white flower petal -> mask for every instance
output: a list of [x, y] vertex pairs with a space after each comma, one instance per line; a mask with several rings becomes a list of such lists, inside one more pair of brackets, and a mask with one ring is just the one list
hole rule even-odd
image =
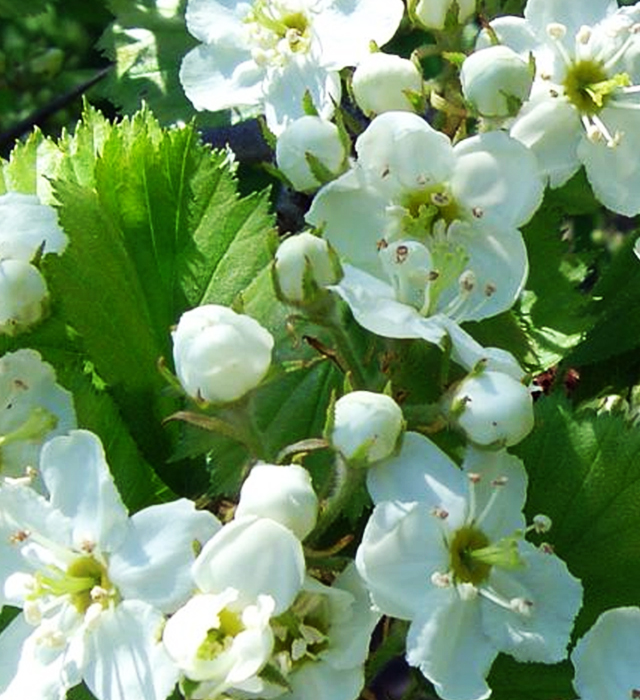
[[245, 32], [243, 19], [250, 10], [251, 3], [237, 0], [189, 0], [185, 14], [188, 31], [196, 38], [205, 43], [211, 43], [221, 41], [230, 44], [240, 45]]
[[[501, 43], [512, 49], [515, 52], [525, 56], [536, 48], [539, 43], [524, 18], [512, 16], [502, 16], [491, 21], [491, 27], [497, 35]], [[489, 35], [486, 31], [482, 31], [479, 35], [476, 45], [476, 50], [489, 47], [493, 45]]]
[[529, 149], [503, 132], [493, 131], [462, 140], [454, 148], [456, 164], [451, 181], [451, 186], [454, 197], [464, 203], [468, 209], [478, 208], [504, 229], [518, 228], [529, 220], [542, 201], [543, 183], [538, 173], [537, 161]]
[[604, 108], [599, 116], [613, 136], [617, 131], [622, 134], [620, 143], [615, 147], [609, 147], [603, 142], [593, 143], [585, 137], [580, 143], [578, 149], [578, 156], [585, 165], [587, 176], [597, 198], [605, 206], [615, 212], [627, 216], [633, 216], [640, 213], [640, 162], [635, 154], [640, 153], [640, 111], [632, 109], [626, 110], [613, 106]]
[[518, 599], [531, 602], [530, 612], [521, 613], [503, 608], [488, 600], [483, 600], [482, 612], [483, 628], [499, 649], [506, 651], [520, 661], [554, 663], [565, 659], [575, 617], [582, 603], [582, 587], [579, 581], [571, 575], [563, 561], [556, 556], [542, 551], [527, 542], [521, 542], [518, 546], [526, 567], [513, 571], [493, 567], [487, 585], [508, 601]]
[[239, 591], [238, 605], [244, 606], [256, 601], [259, 594], [270, 595], [276, 602], [275, 614], [281, 613], [291, 605], [304, 580], [305, 564], [301, 544], [289, 529], [270, 519], [247, 516], [235, 520], [223, 527], [204, 547], [193, 566], [194, 581], [203, 592], [221, 592], [228, 588], [233, 588]]
[[182, 86], [188, 98], [197, 110], [219, 111], [237, 106], [250, 106], [260, 104], [262, 97], [262, 81], [264, 77], [264, 69], [256, 65], [247, 49], [243, 47], [227, 46], [219, 44], [213, 46], [202, 44], [191, 50], [183, 59], [179, 75]]
[[71, 431], [70, 436], [59, 436], [49, 441], [42, 450], [40, 467], [45, 484], [50, 494], [51, 505], [73, 520], [74, 544], [79, 550], [86, 541], [98, 546], [105, 551], [113, 551], [121, 543], [129, 526], [128, 514], [110, 474], [103, 448], [97, 436], [85, 430]]
[[615, 11], [618, 7], [616, 0], [590, 0], [586, 2], [582, 0], [528, 0], [524, 12], [525, 18], [536, 32], [539, 38], [544, 37], [548, 25], [555, 23], [563, 24], [567, 29], [567, 36], [572, 38], [583, 25], [593, 25], [603, 19], [606, 15]]
[[640, 691], [640, 665], [638, 657], [640, 646], [640, 609], [636, 607], [622, 607], [604, 611], [594, 625], [577, 644], [571, 656], [575, 671], [574, 685], [583, 700], [619, 700], [633, 697], [632, 690]]
[[565, 183], [578, 169], [580, 164], [577, 153], [578, 145], [584, 133], [577, 110], [568, 102], [560, 97], [536, 96], [524, 105], [510, 130], [510, 134], [530, 148], [538, 159], [541, 175], [549, 177], [550, 187], [558, 187]]
[[432, 605], [412, 621], [407, 638], [407, 659], [410, 665], [415, 666], [433, 683], [438, 694], [448, 700], [482, 700], [490, 696], [491, 690], [484, 680], [498, 651], [483, 633], [480, 623], [480, 608], [477, 599], [461, 600], [455, 588], [439, 589], [432, 597]]
[[383, 3], [378, 0], [360, 0], [356, 2], [346, 2], [342, 0], [328, 0], [313, 20], [314, 29], [321, 39], [323, 65], [330, 70], [339, 70], [347, 66], [355, 66], [370, 53], [370, 44], [373, 40], [380, 47], [388, 42], [393, 36], [402, 18], [404, 9], [400, 0], [387, 0]]
[[462, 509], [466, 492], [466, 481], [458, 467], [444, 452], [425, 436], [414, 432], [407, 432], [404, 437], [400, 452], [395, 456], [371, 466], [367, 475], [367, 486], [374, 503], [378, 504], [383, 501], [398, 501], [409, 503], [417, 500], [425, 502], [432, 507], [439, 506], [446, 510], [457, 511]]
[[121, 603], [114, 608], [102, 612], [98, 627], [86, 638], [87, 658], [84, 679], [91, 692], [101, 700], [130, 700], [137, 697], [146, 700], [165, 700], [178, 680], [178, 671], [168, 655], [161, 641], [161, 636], [164, 618], [160, 612], [139, 600], [129, 600]]
[[364, 684], [364, 671], [362, 667], [343, 669], [337, 669], [321, 660], [314, 663], [306, 663], [288, 677], [292, 690], [280, 696], [281, 700], [353, 700], [357, 698]]
[[220, 524], [213, 515], [205, 511], [196, 511], [193, 503], [185, 498], [173, 502], [152, 506], [137, 513], [131, 518], [132, 527], [120, 547], [111, 554], [109, 565], [109, 577], [124, 598], [140, 599], [166, 613], [175, 611], [191, 595], [194, 585], [190, 568], [195, 558], [194, 543], [205, 544], [220, 528]]
[[430, 507], [423, 503], [382, 502], [376, 506], [367, 524], [356, 557], [357, 567], [371, 593], [373, 601], [383, 613], [403, 619], [413, 619], [429, 606], [432, 597], [438, 589], [430, 582], [433, 572], [446, 573], [449, 567], [449, 553], [444, 542], [441, 523]]
[[26, 623], [23, 615], [18, 615], [0, 635], [0, 695], [3, 700], [64, 700], [67, 690], [81, 682], [82, 678], [81, 660], [69, 653], [65, 646], [53, 648], [38, 642], [39, 630]]

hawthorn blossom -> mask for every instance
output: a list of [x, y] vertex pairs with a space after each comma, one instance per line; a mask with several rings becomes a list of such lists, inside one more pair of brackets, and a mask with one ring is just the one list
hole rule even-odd
[[447, 136], [432, 129], [426, 121], [411, 112], [388, 112], [377, 117], [355, 143], [359, 161], [351, 170], [318, 191], [306, 219], [318, 228], [342, 258], [345, 276], [334, 289], [346, 300], [359, 324], [379, 335], [398, 338], [421, 338], [440, 344], [447, 333], [452, 337], [455, 353], [481, 359], [467, 335], [454, 326], [460, 322], [487, 318], [510, 308], [525, 283], [528, 267], [525, 245], [518, 228], [530, 218], [542, 199], [542, 185], [532, 153], [505, 133], [493, 132], [466, 139], [453, 146]]
[[[496, 19], [491, 24], [500, 41], [527, 59], [530, 54], [535, 58], [536, 73], [530, 97], [509, 129], [512, 136], [531, 148], [539, 159], [541, 170], [553, 188], [562, 185], [583, 165], [596, 197], [611, 210], [629, 216], [640, 213], [640, 165], [636, 156], [640, 148], [640, 4], [619, 8], [614, 0], [528, 0], [523, 19], [509, 16]], [[486, 45], [489, 39], [484, 35], [480, 45]]]
[[23, 484], [4, 485], [0, 492], [0, 605], [9, 604], [24, 610], [0, 636], [0, 694], [4, 700], [63, 700], [67, 690], [83, 680], [98, 700], [163, 700], [170, 694], [179, 674], [159, 641], [166, 616], [187, 600], [194, 586], [189, 567], [194, 559], [194, 545], [206, 541], [221, 526], [211, 514], [197, 510], [187, 499], [149, 507], [129, 517], [110, 475], [101, 443], [91, 432], [79, 430], [51, 439], [41, 451], [40, 472], [49, 495], [47, 499]]
[[292, 120], [304, 115], [303, 100], [307, 91], [320, 116], [329, 118], [340, 101], [341, 89], [338, 71], [347, 66], [357, 65], [370, 51], [370, 41], [382, 46], [393, 37], [403, 15], [403, 4], [398, 0], [355, 0], [347, 4], [336, 0], [258, 0], [238, 2], [234, 0], [189, 0], [186, 12], [187, 27], [190, 33], [202, 43], [184, 57], [180, 71], [180, 80], [187, 95], [197, 109], [215, 111], [236, 107], [256, 107], [264, 109], [268, 127], [277, 134]]
[[574, 685], [582, 700], [615, 700], [640, 698], [640, 607], [621, 607], [608, 610], [601, 614], [594, 625], [578, 642], [571, 655], [571, 660], [575, 669]]
[[[581, 603], [582, 587], [548, 546], [537, 547], [523, 539], [527, 529], [522, 511], [528, 482], [522, 462], [502, 450], [493, 452], [469, 447], [461, 470], [428, 439], [417, 433], [406, 433], [400, 455], [370, 467], [367, 484], [375, 505], [356, 556], [357, 565], [377, 607], [385, 614], [411, 621], [406, 646], [408, 663], [419, 668], [445, 700], [481, 700], [492, 693], [485, 679], [498, 652], [506, 652], [520, 661], [554, 663], [565, 658], [573, 621]], [[531, 528], [544, 532], [550, 525], [548, 518], [537, 516]]]
[[0, 358], [0, 474], [3, 479], [24, 477], [33, 478], [38, 465], [41, 448], [47, 440], [77, 427], [72, 394], [57, 384], [55, 372], [52, 366], [43, 361], [39, 353], [30, 349], [21, 349], [12, 353], [8, 353]]

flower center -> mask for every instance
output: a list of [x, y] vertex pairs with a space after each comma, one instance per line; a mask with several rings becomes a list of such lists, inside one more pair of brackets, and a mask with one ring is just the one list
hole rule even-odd
[[311, 27], [309, 19], [302, 11], [290, 9], [287, 4], [276, 0], [257, 0], [244, 20], [249, 25], [251, 41], [254, 45], [253, 56], [257, 62], [272, 61], [278, 56], [282, 56], [294, 53], [306, 53], [310, 47], [311, 39]]
[[406, 193], [402, 198], [400, 204], [404, 208], [405, 213], [400, 224], [403, 236], [424, 242], [432, 234], [435, 224], [439, 221], [443, 221], [446, 227], [455, 220], [461, 219], [461, 213], [457, 204], [444, 184], [433, 187], [417, 189]]
[[571, 64], [568, 68], [563, 84], [566, 97], [578, 110], [581, 114], [592, 116], [599, 113], [605, 106], [610, 97], [617, 89], [631, 85], [631, 81], [626, 73], [620, 73], [608, 78], [603, 63], [592, 59], [584, 59]]
[[489, 545], [489, 539], [481, 530], [473, 526], [462, 526], [455, 534], [450, 544], [450, 569], [456, 582], [467, 583], [478, 585], [487, 579], [492, 566], [474, 555], [474, 552], [481, 551]]
[[98, 561], [92, 556], [88, 555], [76, 558], [65, 571], [55, 566], [51, 566], [35, 574], [33, 591], [27, 596], [27, 600], [35, 600], [40, 597], [51, 595], [57, 597], [68, 596], [72, 604], [80, 614], [84, 614], [90, 606], [97, 603], [106, 608], [110, 600], [114, 598], [116, 594], [115, 590], [108, 578], [105, 566]]
[[208, 629], [205, 641], [200, 646], [197, 653], [197, 657], [204, 660], [210, 660], [215, 658], [220, 654], [231, 646], [235, 637], [246, 628], [243, 626], [240, 615], [225, 608], [218, 613], [219, 627]]

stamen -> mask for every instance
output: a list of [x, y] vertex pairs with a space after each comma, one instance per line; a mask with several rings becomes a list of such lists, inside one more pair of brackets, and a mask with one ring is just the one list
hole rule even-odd
[[436, 506], [430, 511], [432, 515], [439, 519], [444, 520], [448, 518], [449, 512], [445, 509], [440, 506]]
[[549, 23], [546, 28], [547, 33], [550, 38], [555, 41], [557, 50], [560, 56], [567, 66], [571, 66], [572, 61], [561, 41], [565, 37], [567, 30], [566, 26], [560, 23]]
[[433, 192], [430, 198], [432, 203], [437, 206], [440, 207], [448, 206], [451, 202], [451, 197], [444, 192]]
[[495, 503], [496, 500], [501, 490], [500, 487], [506, 484], [506, 478], [502, 483], [497, 479], [491, 482], [491, 484], [494, 488], [489, 499], [479, 517], [475, 521], [476, 526], [480, 526], [483, 521], [486, 517]]
[[468, 601], [476, 599], [481, 590], [474, 585], [473, 584], [464, 582], [465, 583], [461, 583], [457, 586], [457, 590], [460, 596], [463, 601]]
[[491, 589], [485, 587], [478, 589], [479, 594], [494, 603], [506, 610], [512, 611], [511, 600], [509, 600], [500, 595]]
[[27, 530], [20, 530], [13, 533], [9, 536], [9, 543], [13, 545], [21, 543], [25, 541], [29, 538], [31, 533]]
[[475, 218], [479, 219], [483, 217], [484, 213], [483, 209], [480, 207], [478, 207], [477, 206], [472, 208], [472, 214]]
[[533, 519], [532, 527], [534, 528], [536, 532], [541, 534], [547, 532], [551, 529], [552, 525], [552, 520], [547, 516], [543, 514], [537, 514]]
[[515, 612], [519, 614], [527, 617], [531, 615], [533, 606], [534, 605], [533, 601], [521, 597], [517, 597], [510, 600], [510, 608]]
[[452, 584], [452, 579], [449, 573], [434, 572], [430, 577], [431, 583], [435, 586], [439, 588], [449, 588]]
[[547, 554], [551, 554], [551, 555], [555, 553], [554, 547], [549, 543], [540, 543], [539, 549], [542, 553]]
[[640, 698], [640, 689], [632, 689], [631, 692], [631, 698], [634, 700], [638, 700], [636, 699]]
[[598, 127], [605, 138], [609, 148], [614, 148], [619, 145], [620, 141], [622, 137], [622, 133], [618, 131], [612, 136], [608, 129], [604, 123], [599, 117], [598, 115], [592, 115], [592, 120], [594, 124]]
[[592, 35], [592, 30], [590, 26], [583, 25], [579, 30], [576, 35], [576, 39], [579, 43], [583, 45], [588, 43]]

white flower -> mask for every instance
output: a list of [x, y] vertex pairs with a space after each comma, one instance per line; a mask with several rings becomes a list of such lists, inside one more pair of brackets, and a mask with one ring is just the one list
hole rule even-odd
[[12, 259], [0, 260], [0, 333], [11, 335], [21, 333], [41, 320], [47, 307], [48, 297], [48, 290], [44, 279], [38, 269], [24, 260]]
[[275, 465], [260, 463], [254, 466], [242, 485], [239, 502], [235, 514], [236, 519], [248, 515], [253, 515], [274, 520], [287, 527], [302, 541], [311, 532], [316, 523], [318, 511], [318, 501], [308, 471], [299, 465]]
[[458, 383], [445, 398], [445, 412], [465, 434], [467, 438], [478, 445], [508, 447], [516, 444], [529, 434], [534, 425], [533, 402], [531, 393], [525, 385], [512, 376], [502, 372], [479, 369]]
[[[519, 660], [553, 663], [565, 658], [573, 621], [582, 600], [582, 587], [558, 557], [524, 540], [525, 522], [522, 512], [528, 480], [521, 461], [503, 451], [489, 452], [468, 448], [462, 471], [428, 439], [416, 433], [406, 433], [400, 455], [372, 466], [368, 473], [368, 486], [375, 504], [355, 560], [374, 601], [383, 613], [411, 621], [407, 641], [407, 660], [419, 668], [445, 700], [479, 700], [491, 694], [485, 678], [498, 651], [507, 653]], [[549, 523], [538, 517], [534, 529], [545, 529]]]
[[573, 683], [582, 700], [629, 700], [640, 697], [640, 607], [622, 607], [608, 610], [600, 616], [594, 625], [577, 644], [571, 655], [571, 660], [575, 668], [575, 675]]
[[353, 74], [352, 85], [355, 101], [364, 112], [369, 115], [395, 110], [415, 112], [415, 107], [408, 97], [407, 93], [414, 93], [419, 97], [423, 92], [423, 81], [421, 72], [413, 61], [391, 54], [387, 54], [380, 52], [374, 52], [365, 58], [358, 66]]
[[335, 402], [333, 424], [331, 430], [330, 439], [335, 448], [339, 450], [347, 460], [362, 461], [368, 463], [387, 458], [396, 450], [404, 429], [404, 420], [401, 408], [392, 398], [384, 394], [365, 391], [354, 391], [343, 396]]
[[[345, 170], [348, 153], [337, 127], [329, 121], [315, 116], [303, 116], [290, 123], [278, 138], [276, 146], [276, 161], [278, 167], [297, 191], [304, 192], [315, 191], [325, 182], [336, 177]], [[317, 177], [317, 169], [313, 166], [312, 159], [325, 171], [326, 177], [321, 179]]]
[[303, 96], [308, 91], [321, 117], [329, 118], [340, 99], [341, 92], [338, 71], [346, 66], [355, 65], [368, 53], [371, 40], [381, 46], [395, 34], [403, 13], [403, 4], [398, 0], [356, 0], [346, 3], [335, 0], [258, 0], [238, 2], [234, 0], [189, 0], [186, 15], [188, 31], [202, 43], [188, 54], [181, 63], [180, 78], [185, 92], [196, 108], [214, 111], [240, 106], [264, 107], [268, 126], [275, 133], [279, 133], [292, 120], [303, 116]]
[[268, 688], [270, 698], [278, 696], [282, 700], [357, 700], [364, 684], [364, 663], [367, 656], [372, 632], [381, 614], [372, 610], [367, 591], [354, 565], [350, 564], [336, 579], [331, 586], [327, 586], [310, 577], [306, 579], [303, 589], [289, 610], [279, 618], [272, 619], [272, 626], [279, 648], [268, 662], [281, 674], [292, 689], [288, 692], [272, 684]]
[[249, 605], [243, 608], [236, 608], [237, 591], [230, 588], [219, 594], [197, 594], [169, 618], [163, 633], [163, 642], [169, 655], [188, 679], [199, 683], [198, 688], [188, 694], [190, 698], [214, 698], [232, 687], [240, 687], [259, 673], [266, 663], [273, 649], [273, 634], [269, 625], [274, 603], [269, 596], [259, 596], [255, 605]]
[[30, 262], [41, 247], [43, 253], [62, 253], [67, 245], [67, 237], [58, 224], [56, 211], [50, 206], [42, 204], [37, 196], [11, 192], [0, 195], [0, 259], [10, 258]]
[[535, 59], [536, 75], [530, 100], [525, 104], [511, 128], [511, 134], [533, 150], [552, 187], [559, 187], [583, 164], [596, 196], [607, 207], [619, 213], [630, 216], [639, 212], [640, 165], [636, 155], [640, 147], [640, 102], [638, 98], [640, 78], [640, 5], [618, 8], [615, 0], [528, 0], [524, 13], [525, 18], [501, 17], [491, 24], [502, 42], [526, 58], [531, 51]]
[[198, 400], [220, 403], [235, 401], [257, 386], [267, 373], [271, 363], [271, 353], [274, 342], [269, 332], [249, 316], [238, 314], [229, 308], [217, 305], [204, 305], [183, 313], [172, 335], [174, 363], [179, 380], [187, 393]]
[[329, 244], [323, 239], [305, 232], [284, 239], [275, 254], [273, 270], [274, 280], [277, 295], [285, 302], [294, 305], [302, 305], [314, 302], [320, 295], [320, 288], [339, 282], [343, 274], [338, 256]]
[[12, 353], [8, 353], [0, 358], [0, 474], [4, 477], [24, 477], [28, 468], [37, 469], [40, 451], [45, 441], [57, 435], [63, 434], [77, 426], [72, 394], [57, 384], [53, 367], [44, 361], [36, 350], [22, 349]]
[[[416, 0], [408, 0], [415, 5], [413, 12], [422, 25], [430, 29], [444, 29], [447, 13], [451, 10], [452, 0]], [[465, 21], [475, 12], [476, 4], [476, 0], [457, 0], [458, 8], [458, 13], [457, 20], [461, 23]]]
[[483, 117], [505, 117], [515, 115], [529, 95], [533, 80], [534, 69], [532, 65], [514, 51], [505, 46], [498, 45], [485, 48], [473, 53], [464, 60], [460, 73], [461, 86], [464, 96]]
[[46, 499], [24, 485], [5, 485], [0, 491], [0, 603], [23, 607], [23, 611], [0, 636], [0, 694], [4, 700], [61, 700], [68, 689], [84, 680], [98, 700], [163, 700], [172, 690], [178, 674], [159, 640], [165, 613], [171, 613], [187, 600], [194, 586], [189, 567], [194, 560], [193, 543], [207, 540], [220, 525], [211, 514], [197, 510], [186, 499], [147, 508], [129, 518], [109, 473], [102, 447], [96, 436], [86, 431], [74, 431], [68, 436], [54, 437], [42, 449], [40, 469], [50, 499]]
[[318, 191], [306, 219], [323, 230], [323, 234], [342, 258], [345, 276], [336, 289], [347, 302], [359, 324], [382, 336], [402, 338], [419, 337], [438, 344], [446, 333], [454, 336], [454, 345], [465, 342], [462, 331], [452, 329], [448, 319], [458, 322], [484, 319], [510, 308], [525, 283], [528, 266], [526, 250], [518, 227], [527, 221], [541, 201], [542, 185], [534, 156], [517, 141], [498, 131], [462, 140], [456, 146], [416, 115], [404, 112], [388, 112], [377, 117], [355, 143], [359, 161], [354, 168]]

